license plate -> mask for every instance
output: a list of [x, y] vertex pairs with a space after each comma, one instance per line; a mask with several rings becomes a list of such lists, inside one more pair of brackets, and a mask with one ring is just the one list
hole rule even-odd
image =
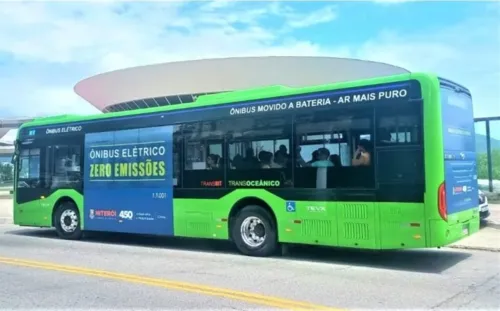
[[462, 234], [464, 235], [468, 235], [469, 234], [469, 230], [468, 227], [464, 227], [462, 230]]

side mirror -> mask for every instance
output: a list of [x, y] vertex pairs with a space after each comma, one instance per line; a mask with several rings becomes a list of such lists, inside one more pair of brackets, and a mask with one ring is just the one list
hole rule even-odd
[[17, 157], [19, 153], [19, 141], [17, 138], [14, 142], [14, 153], [11, 159], [11, 164], [15, 166], [17, 169], [16, 165]]

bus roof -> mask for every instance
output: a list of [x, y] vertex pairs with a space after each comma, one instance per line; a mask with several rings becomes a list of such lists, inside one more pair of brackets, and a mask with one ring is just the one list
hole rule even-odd
[[101, 114], [87, 115], [77, 115], [67, 114], [48, 117], [37, 118], [29, 122], [22, 124], [19, 129], [30, 127], [61, 124], [66, 123], [107, 119], [119, 117], [153, 113], [158, 112], [163, 112], [223, 104], [261, 99], [316, 92], [378, 84], [395, 82], [421, 78], [437, 78], [435, 74], [421, 73], [408, 73], [361, 80], [352, 81], [295, 88], [280, 85], [241, 90], [205, 95], [198, 97], [194, 102], [177, 105], [154, 107]]

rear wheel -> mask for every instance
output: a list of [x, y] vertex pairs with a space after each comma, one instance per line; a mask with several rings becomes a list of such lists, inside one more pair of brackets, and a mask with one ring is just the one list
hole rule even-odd
[[239, 251], [243, 254], [251, 256], [265, 257], [274, 254], [276, 251], [278, 246], [276, 225], [271, 215], [263, 207], [252, 205], [243, 208], [236, 216], [231, 225], [231, 235], [234, 242]]
[[81, 224], [79, 210], [73, 202], [66, 201], [59, 205], [54, 216], [54, 224], [59, 237], [64, 239], [75, 240], [82, 238]]

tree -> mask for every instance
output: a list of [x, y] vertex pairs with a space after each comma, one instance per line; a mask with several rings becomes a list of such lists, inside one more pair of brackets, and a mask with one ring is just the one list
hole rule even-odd
[[[478, 154], [477, 162], [478, 178], [481, 179], [488, 179], [488, 161], [486, 152], [481, 154]], [[492, 164], [492, 179], [499, 180], [500, 180], [500, 150], [498, 149], [496, 150], [492, 150], [491, 156]]]
[[0, 163], [0, 182], [7, 183], [9, 183], [13, 182], [13, 167], [11, 164], [7, 163]]

